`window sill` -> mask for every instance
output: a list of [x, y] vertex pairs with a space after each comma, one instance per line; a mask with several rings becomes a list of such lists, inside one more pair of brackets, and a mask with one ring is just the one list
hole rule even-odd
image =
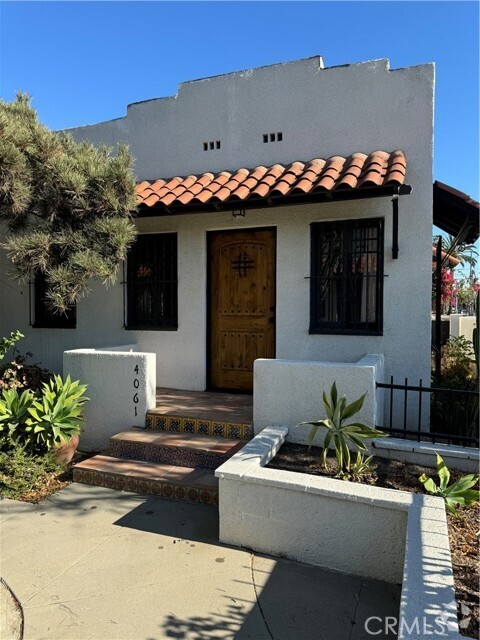
[[67, 326], [61, 326], [46, 324], [41, 324], [35, 323], [30, 326], [35, 329], [48, 329], [75, 330], [77, 327], [75, 323], [75, 325]]
[[383, 336], [383, 331], [356, 330], [350, 329], [309, 329], [309, 335], [340, 335], [363, 336]]
[[124, 329], [128, 331], [130, 330], [143, 331], [160, 331], [173, 332], [178, 331], [178, 326], [172, 327], [163, 327], [141, 326], [124, 326]]

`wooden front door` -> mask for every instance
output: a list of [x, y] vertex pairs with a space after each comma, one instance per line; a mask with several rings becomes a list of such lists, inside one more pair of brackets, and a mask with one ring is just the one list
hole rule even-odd
[[273, 358], [275, 354], [275, 230], [271, 229], [216, 232], [210, 235], [210, 386], [214, 388], [253, 391], [253, 361], [258, 358]]

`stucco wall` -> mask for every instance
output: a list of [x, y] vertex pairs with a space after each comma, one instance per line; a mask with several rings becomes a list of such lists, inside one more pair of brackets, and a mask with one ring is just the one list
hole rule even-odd
[[83, 349], [67, 351], [63, 354], [63, 373], [88, 384], [87, 394], [90, 400], [85, 406], [84, 414], [85, 422], [80, 439], [80, 451], [97, 451], [105, 449], [108, 445], [110, 437], [122, 430], [135, 426], [144, 426], [145, 413], [156, 406], [155, 353], [139, 353], [131, 344], [121, 349]]
[[[123, 293], [121, 281], [107, 289], [95, 284], [92, 294], [77, 306], [77, 330], [28, 328], [29, 304], [28, 287], [2, 281], [0, 295], [3, 302], [2, 331], [19, 328], [26, 336], [21, 348], [28, 348], [47, 366], [60, 369], [63, 350], [136, 342], [140, 350], [157, 353], [157, 383], [168, 387], [203, 390], [206, 384], [207, 283], [207, 230], [276, 225], [277, 231], [277, 273], [276, 354], [277, 358], [342, 362], [355, 362], [367, 353], [383, 353], [385, 358], [385, 376], [429, 379], [430, 326], [430, 267], [428, 261], [431, 228], [429, 223], [413, 225], [418, 215], [413, 194], [400, 199], [400, 254], [398, 260], [391, 260], [391, 204], [388, 198], [362, 201], [249, 211], [244, 219], [233, 219], [230, 213], [221, 213], [136, 219], [141, 232], [174, 231], [178, 233], [178, 274], [179, 318], [178, 331], [126, 331], [123, 327]], [[384, 297], [384, 336], [309, 335], [310, 281], [306, 278], [310, 271], [310, 223], [315, 221], [374, 216], [385, 217], [385, 266]], [[417, 231], [423, 225], [423, 235]], [[419, 269], [423, 261], [425, 269]]]
[[[372, 427], [383, 424], [383, 404], [377, 405], [377, 396], [379, 400], [383, 396], [376, 391], [375, 383], [383, 381], [383, 356], [369, 354], [355, 363], [337, 363], [312, 361], [272, 360], [259, 359], [254, 364], [254, 428], [256, 434], [265, 427], [274, 425], [293, 427], [304, 421], [321, 419], [325, 416], [322, 400], [322, 394], [325, 389], [328, 396], [332, 383], [336, 382], [339, 395], [346, 394], [348, 404], [366, 393], [362, 410], [354, 416], [356, 421], [365, 423]], [[292, 442], [307, 443], [310, 426], [305, 426], [289, 429], [288, 439]]]
[[[427, 171], [432, 139], [433, 64], [390, 70], [388, 60], [384, 59], [338, 67], [324, 68], [320, 57], [316, 57], [203, 79], [180, 83], [176, 96], [153, 99], [129, 105], [126, 116], [109, 122], [74, 128], [68, 131], [77, 139], [112, 145], [119, 141], [129, 143], [133, 155], [137, 158], [135, 168], [140, 180], [282, 162], [363, 151], [403, 149], [409, 151], [416, 147], [426, 153]], [[284, 133], [282, 142], [263, 143], [263, 134], [278, 131]], [[221, 140], [221, 150], [204, 151], [202, 142]], [[121, 115], [122, 104], [117, 108]]]
[[346, 483], [326, 478], [268, 468], [264, 466], [272, 459], [288, 433], [288, 429], [283, 427], [270, 427], [261, 432], [238, 453], [216, 470], [215, 474], [219, 479], [220, 540], [225, 543], [248, 548], [362, 576], [398, 583], [402, 581], [409, 495], [403, 492], [384, 490], [355, 483]]
[[473, 343], [473, 331], [476, 326], [476, 316], [465, 316], [458, 314], [453, 314], [449, 316], [450, 324], [450, 337], [458, 337], [462, 336]]
[[[73, 131], [76, 137], [108, 142], [127, 140], [137, 158], [135, 167], [139, 178], [153, 177], [303, 159], [362, 151], [404, 149], [408, 160], [407, 182], [413, 186], [413, 194], [400, 198], [398, 261], [391, 258], [392, 206], [389, 198], [320, 204], [247, 211], [245, 218], [235, 218], [228, 212], [136, 219], [140, 232], [170, 231], [178, 233], [179, 331], [126, 331], [123, 327], [123, 292], [120, 280], [106, 291], [94, 283], [92, 294], [77, 306], [77, 330], [30, 329], [28, 289], [6, 279], [4, 256], [0, 269], [0, 325], [2, 334], [17, 328], [27, 334], [21, 349], [30, 349], [44, 365], [60, 371], [63, 350], [136, 342], [140, 350], [157, 353], [157, 384], [200, 391], [206, 386], [207, 280], [207, 231], [235, 228], [273, 226], [277, 229], [277, 266], [276, 357], [289, 359], [355, 362], [366, 353], [384, 353], [385, 375], [417, 382], [418, 378], [429, 379], [431, 271], [433, 65], [390, 71], [385, 61], [321, 70], [318, 59], [311, 59], [180, 85], [178, 97], [146, 102], [130, 107], [127, 118]], [[379, 216], [385, 219], [384, 336], [309, 335], [310, 253], [310, 222]], [[257, 138], [262, 133], [282, 129], [285, 139], [280, 143], [265, 144]], [[209, 152], [195, 151], [204, 140], [222, 138], [222, 150]]]

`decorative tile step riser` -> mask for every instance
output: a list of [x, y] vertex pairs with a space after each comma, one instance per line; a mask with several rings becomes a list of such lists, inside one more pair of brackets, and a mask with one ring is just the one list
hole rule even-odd
[[163, 482], [153, 479], [146, 480], [117, 474], [93, 470], [85, 470], [74, 468], [73, 473], [73, 480], [76, 482], [136, 493], [145, 494], [172, 499], [210, 505], [208, 504], [218, 505], [218, 489], [205, 489], [183, 485], [182, 486], [171, 483]]
[[146, 428], [174, 432], [183, 432], [193, 434], [212, 436], [243, 440], [248, 440], [253, 438], [253, 425], [241, 423], [221, 422], [202, 419], [190, 418], [175, 416], [166, 416], [166, 415], [147, 412], [146, 417]]
[[129, 442], [111, 440], [109, 448], [109, 454], [114, 457], [164, 463], [177, 466], [215, 470], [230, 458], [231, 456], [214, 453], [204, 453], [186, 448], [176, 447], [171, 446], [167, 447], [162, 447], [147, 443]]

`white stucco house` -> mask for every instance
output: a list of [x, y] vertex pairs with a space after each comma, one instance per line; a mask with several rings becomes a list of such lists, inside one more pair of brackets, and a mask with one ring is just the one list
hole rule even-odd
[[128, 105], [125, 117], [70, 130], [75, 139], [107, 144], [128, 143], [135, 162], [139, 201], [137, 224], [140, 236], [126, 263], [123, 278], [106, 290], [99, 284], [68, 318], [52, 319], [43, 308], [41, 287], [17, 285], [3, 276], [0, 281], [0, 334], [19, 328], [26, 336], [21, 347], [31, 350], [44, 366], [60, 371], [64, 350], [136, 343], [141, 351], [156, 353], [158, 386], [193, 390], [218, 389], [252, 391], [252, 368], [255, 358], [342, 362], [356, 362], [366, 354], [384, 354], [385, 377], [430, 380], [430, 334], [434, 64], [391, 70], [387, 59], [329, 68], [317, 57], [181, 83], [177, 95]]

